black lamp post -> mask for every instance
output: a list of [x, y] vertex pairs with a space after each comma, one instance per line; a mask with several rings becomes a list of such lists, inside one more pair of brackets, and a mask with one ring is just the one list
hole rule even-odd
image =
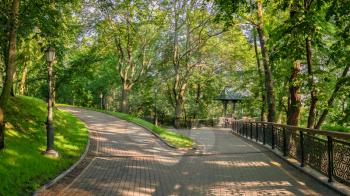
[[47, 133], [47, 148], [45, 152], [45, 155], [53, 156], [54, 157], [59, 157], [58, 152], [54, 150], [53, 145], [54, 147], [54, 137], [53, 116], [53, 67], [53, 63], [55, 59], [55, 50], [53, 47], [49, 46], [49, 47], [46, 51], [46, 59], [48, 63], [48, 96], [47, 100], [48, 106], [48, 113], [46, 125]]

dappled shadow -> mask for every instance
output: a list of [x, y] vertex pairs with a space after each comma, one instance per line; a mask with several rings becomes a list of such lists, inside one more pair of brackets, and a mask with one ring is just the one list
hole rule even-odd
[[[167, 147], [145, 130], [128, 122], [100, 113], [73, 108], [68, 109], [84, 120], [95, 134], [92, 139], [97, 141], [97, 145], [90, 153], [95, 156], [88, 167], [68, 186], [61, 190], [60, 195], [294, 195], [335, 194], [306, 176], [278, 161], [273, 160], [260, 149], [250, 145], [227, 132], [213, 132], [214, 142], [207, 138], [202, 138], [199, 150], [179, 151]], [[209, 136], [210, 134], [202, 134]]]
[[[308, 182], [297, 180], [290, 176], [285, 174], [277, 168], [268, 160], [260, 161], [261, 157], [251, 154], [247, 156], [208, 156], [204, 157], [190, 156], [184, 156], [174, 164], [170, 165], [155, 157], [96, 157], [88, 169], [78, 178], [80, 179], [62, 192], [61, 195], [70, 195], [88, 193], [94, 195], [100, 194], [115, 195], [235, 195], [233, 194], [256, 195], [314, 195], [318, 193], [328, 193], [321, 188], [315, 192], [308, 187]], [[261, 162], [256, 165], [250, 164], [250, 162]]]

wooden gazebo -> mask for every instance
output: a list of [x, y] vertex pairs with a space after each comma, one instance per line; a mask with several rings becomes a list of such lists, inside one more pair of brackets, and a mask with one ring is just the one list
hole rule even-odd
[[232, 103], [233, 115], [235, 114], [236, 107], [236, 103], [241, 101], [243, 98], [243, 96], [239, 93], [234, 91], [234, 89], [230, 87], [226, 86], [221, 92], [220, 95], [214, 100], [218, 100], [222, 101], [223, 105], [224, 112], [224, 116], [228, 115], [227, 114], [227, 107], [230, 102]]

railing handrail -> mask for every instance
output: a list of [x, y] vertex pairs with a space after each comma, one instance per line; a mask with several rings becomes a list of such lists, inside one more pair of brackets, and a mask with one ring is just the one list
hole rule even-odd
[[[256, 139], [256, 142], [262, 142], [263, 145], [269, 144], [273, 150], [278, 150], [282, 152], [284, 157], [291, 157], [297, 159], [300, 163], [300, 167], [302, 167], [306, 164], [312, 167], [323, 174], [328, 176], [328, 181], [333, 183], [333, 177], [343, 183], [350, 185], [350, 181], [349, 179], [350, 175], [346, 169], [349, 168], [350, 162], [347, 156], [348, 152], [350, 152], [350, 142], [346, 140], [350, 138], [350, 134], [341, 132], [312, 129], [288, 125], [284, 125], [271, 122], [266, 122], [247, 120], [236, 120], [232, 122], [232, 130], [246, 138], [252, 140]], [[325, 138], [320, 138], [315, 135], [326, 136]], [[333, 139], [335, 138], [341, 138], [339, 139]]]
[[291, 130], [292, 131], [299, 131], [308, 132], [308, 133], [321, 135], [328, 136], [341, 139], [350, 139], [350, 133], [346, 133], [337, 131], [321, 130], [317, 129], [300, 127], [296, 126], [281, 124], [270, 122], [260, 121], [242, 120], [235, 120], [233, 121], [239, 122], [258, 123], [262, 124], [271, 125], [283, 128], [287, 128]]
[[209, 120], [207, 121], [211, 120], [219, 119], [217, 118], [203, 118], [201, 119], [189, 119], [192, 120]]

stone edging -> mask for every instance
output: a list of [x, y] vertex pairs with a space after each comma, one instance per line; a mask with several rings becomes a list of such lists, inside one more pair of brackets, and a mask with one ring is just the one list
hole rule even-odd
[[80, 159], [76, 162], [69, 168], [65, 171], [56, 177], [52, 180], [46, 183], [38, 189], [31, 195], [36, 196], [38, 195], [50, 187], [63, 178], [77, 167], [87, 155], [90, 147], [90, 130], [86, 127], [88, 130], [88, 141], [86, 145], [84, 153], [81, 155]]
[[263, 145], [262, 143], [253, 141], [242, 136], [231, 130], [231, 133], [243, 139], [248, 142], [255, 144], [257, 144], [262, 147], [268, 150], [281, 159], [295, 168], [307, 175], [313, 178], [326, 186], [342, 195], [350, 195], [350, 188], [338, 182], [334, 181], [331, 183], [328, 182], [328, 180], [327, 176], [326, 176], [306, 165], [304, 167], [300, 167], [300, 163], [295, 159], [286, 157], [284, 157], [282, 153], [275, 149], [276, 150], [269, 148], [269, 145]]

